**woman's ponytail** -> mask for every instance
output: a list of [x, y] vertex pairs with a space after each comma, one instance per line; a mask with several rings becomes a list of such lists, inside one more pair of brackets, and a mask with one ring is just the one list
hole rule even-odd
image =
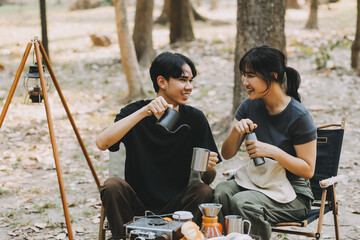
[[286, 94], [292, 97], [298, 101], [301, 102], [300, 95], [299, 96], [298, 89], [300, 85], [301, 81], [301, 79], [299, 73], [293, 68], [289, 67], [285, 67], [285, 73], [284, 75], [286, 82], [287, 85]]

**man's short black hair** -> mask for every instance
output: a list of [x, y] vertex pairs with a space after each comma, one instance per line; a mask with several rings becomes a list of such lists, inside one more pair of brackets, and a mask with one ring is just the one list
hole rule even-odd
[[150, 76], [153, 83], [154, 89], [158, 93], [159, 87], [157, 83], [157, 78], [162, 75], [168, 82], [171, 76], [173, 78], [178, 78], [182, 76], [183, 72], [183, 65], [188, 64], [192, 72], [193, 78], [195, 78], [196, 74], [196, 69], [194, 63], [190, 59], [183, 55], [178, 53], [163, 52], [154, 59], [150, 68]]

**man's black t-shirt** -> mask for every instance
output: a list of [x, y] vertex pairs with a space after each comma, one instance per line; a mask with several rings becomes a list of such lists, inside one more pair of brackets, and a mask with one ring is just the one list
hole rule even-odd
[[[153, 115], [143, 119], [138, 123], [117, 143], [109, 148], [110, 151], [118, 151], [120, 141], [123, 142], [126, 149], [125, 174], [125, 179], [136, 192], [146, 207], [154, 211], [159, 210], [177, 195], [181, 193], [187, 187], [189, 179], [193, 148], [196, 147], [206, 148], [214, 152], [218, 152], [210, 127], [207, 120], [202, 111], [190, 106], [180, 104], [179, 109], [180, 117], [174, 129], [176, 129], [183, 124], [189, 125], [190, 129], [186, 127], [182, 127], [174, 133], [168, 133], [156, 125], [157, 118]], [[116, 116], [115, 122], [133, 113], [149, 103], [152, 100], [141, 100], [128, 105], [121, 109], [120, 113]], [[219, 154], [219, 161], [222, 161]]]

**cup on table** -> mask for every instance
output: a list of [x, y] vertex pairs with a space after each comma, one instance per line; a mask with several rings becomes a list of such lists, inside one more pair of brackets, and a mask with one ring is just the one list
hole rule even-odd
[[192, 221], [193, 217], [193, 214], [189, 211], [177, 211], [173, 213], [172, 218], [175, 220], [182, 221], [180, 222]]
[[193, 150], [192, 160], [191, 169], [195, 170], [196, 171], [204, 172], [207, 171], [210, 153], [210, 150], [207, 149], [194, 147]]
[[[227, 236], [230, 232], [231, 233], [235, 232], [243, 234], [248, 234], [250, 233], [251, 225], [250, 221], [246, 220], [245, 220], [239, 215], [228, 215], [226, 216], [225, 217], [225, 233]], [[245, 232], [245, 223], [248, 224], [248, 228], [247, 232]]]

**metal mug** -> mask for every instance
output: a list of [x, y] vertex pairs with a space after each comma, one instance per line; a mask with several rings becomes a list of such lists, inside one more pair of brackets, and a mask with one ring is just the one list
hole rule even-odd
[[194, 147], [193, 150], [192, 160], [191, 169], [195, 170], [196, 171], [204, 172], [207, 171], [210, 153], [210, 150], [207, 149]]
[[179, 112], [171, 108], [167, 108], [164, 113], [161, 117], [157, 122], [156, 125], [160, 126], [168, 132], [172, 132], [172, 131], [180, 116]]
[[[225, 233], [226, 235], [230, 233], [236, 232], [238, 233], [245, 234], [249, 234], [251, 229], [251, 225], [250, 221], [246, 220], [245, 220], [239, 215], [228, 215], [226, 216], [225, 217]], [[247, 233], [245, 233], [245, 228], [244, 230], [245, 224], [246, 222], [248, 225], [248, 229]]]

